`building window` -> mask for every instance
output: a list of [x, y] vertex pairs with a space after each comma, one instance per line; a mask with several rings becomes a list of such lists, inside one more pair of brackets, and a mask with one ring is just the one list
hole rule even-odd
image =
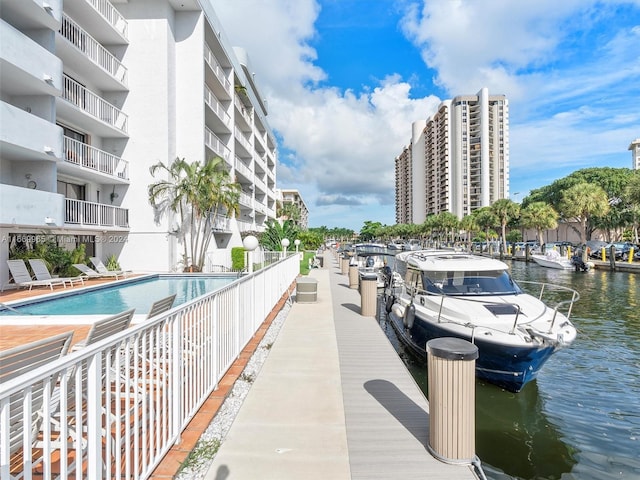
[[84, 201], [86, 199], [85, 190], [85, 186], [66, 182], [59, 180], [57, 182], [57, 193], [64, 195], [68, 199], [80, 200]]

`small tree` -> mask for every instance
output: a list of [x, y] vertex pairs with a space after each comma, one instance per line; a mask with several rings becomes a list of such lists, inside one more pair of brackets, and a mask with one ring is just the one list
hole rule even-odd
[[499, 220], [501, 228], [502, 246], [502, 251], [507, 252], [506, 241], [506, 227], [510, 220], [519, 217], [520, 206], [511, 200], [506, 198], [504, 199], [500, 199], [493, 203], [490, 208], [494, 214]]
[[293, 245], [293, 241], [297, 238], [298, 231], [297, 228], [291, 220], [285, 220], [281, 226], [276, 220], [271, 220], [267, 225], [260, 241], [262, 246], [269, 251], [282, 251], [282, 245], [281, 243], [282, 239], [287, 238]]
[[160, 173], [165, 173], [167, 177], [148, 186], [148, 198], [155, 211], [155, 220], [158, 224], [161, 217], [171, 211], [179, 216], [179, 224], [177, 234], [183, 245], [183, 255], [186, 269], [201, 271], [213, 233], [216, 217], [221, 214], [232, 215], [238, 212], [240, 186], [231, 180], [229, 173], [224, 167], [224, 160], [217, 156], [202, 165], [198, 162], [189, 163], [177, 157], [170, 166], [160, 162], [150, 167], [150, 171], [153, 177]]
[[520, 224], [525, 228], [532, 228], [536, 230], [539, 244], [542, 245], [544, 242], [543, 231], [549, 229], [555, 229], [558, 225], [558, 214], [552, 206], [544, 202], [533, 202], [526, 206], [521, 212]]
[[593, 216], [603, 216], [607, 214], [610, 208], [609, 202], [606, 192], [598, 185], [587, 183], [579, 183], [567, 189], [563, 194], [560, 204], [560, 212], [566, 219], [574, 219], [580, 223], [582, 242], [590, 240], [590, 233], [587, 228], [588, 223]]

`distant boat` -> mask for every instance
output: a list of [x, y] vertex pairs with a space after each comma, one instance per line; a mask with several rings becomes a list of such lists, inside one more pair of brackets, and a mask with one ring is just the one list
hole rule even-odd
[[[395, 260], [397, 278], [387, 289], [385, 305], [389, 321], [396, 331], [400, 340], [419, 358], [426, 360], [426, 344], [430, 339], [442, 337], [458, 337], [475, 344], [479, 351], [476, 367], [476, 376], [510, 391], [517, 392], [536, 377], [541, 368], [554, 352], [571, 344], [576, 339], [576, 330], [569, 318], [572, 305], [580, 298], [577, 292], [566, 287], [532, 282], [524, 282], [540, 289], [539, 296], [525, 293], [509, 274], [507, 265], [498, 260], [470, 254], [445, 250], [423, 250], [398, 253]], [[557, 302], [558, 294], [566, 296], [555, 308], [546, 305], [542, 299], [543, 294], [553, 295]], [[560, 307], [567, 311], [563, 314]]]
[[570, 259], [564, 257], [555, 250], [550, 250], [543, 254], [534, 254], [530, 256], [534, 261], [537, 264], [543, 267], [565, 270], [588, 271], [592, 266], [592, 262], [583, 262], [579, 255], [575, 255]]
[[542, 254], [535, 254], [530, 256], [534, 261], [537, 264], [544, 267], [565, 270], [574, 270], [575, 266], [573, 262], [569, 259], [561, 255], [558, 251], [554, 250], [549, 250]]

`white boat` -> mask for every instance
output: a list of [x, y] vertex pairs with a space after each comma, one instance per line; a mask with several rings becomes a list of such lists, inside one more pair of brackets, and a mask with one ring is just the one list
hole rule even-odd
[[[411, 352], [426, 361], [426, 344], [430, 339], [442, 337], [458, 337], [475, 344], [479, 350], [479, 357], [476, 363], [476, 373], [478, 377], [514, 392], [520, 391], [526, 383], [534, 379], [545, 362], [555, 351], [571, 344], [576, 339], [576, 330], [569, 318], [573, 303], [580, 298], [577, 292], [566, 287], [532, 282], [519, 282], [536, 295], [527, 293], [509, 276], [508, 265], [498, 260], [465, 253], [445, 250], [423, 250], [399, 253], [396, 257], [396, 268], [404, 280], [387, 289], [386, 308], [389, 320], [401, 340]], [[558, 304], [554, 307], [548, 306], [542, 298], [550, 294]]]
[[357, 266], [359, 278], [368, 277], [376, 277], [377, 281], [377, 289], [383, 290], [388, 280], [388, 275], [385, 275], [383, 271], [387, 265], [387, 257], [389, 254], [385, 245], [374, 243], [361, 243], [354, 245], [354, 253], [349, 262], [350, 266]]
[[575, 270], [575, 265], [573, 261], [563, 256], [556, 250], [549, 250], [542, 254], [535, 254], [531, 256], [535, 263], [543, 267], [566, 270]]

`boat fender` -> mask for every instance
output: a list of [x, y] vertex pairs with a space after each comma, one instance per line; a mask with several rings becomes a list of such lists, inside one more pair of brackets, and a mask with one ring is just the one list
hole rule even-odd
[[396, 317], [400, 318], [404, 318], [405, 307], [398, 303], [394, 303], [391, 308], [391, 313], [393, 313]]
[[413, 327], [415, 316], [415, 305], [412, 303], [407, 306], [404, 313], [403, 320], [404, 325], [407, 329], [411, 329]]
[[391, 312], [393, 304], [395, 303], [395, 296], [393, 295], [389, 295], [386, 300], [385, 307], [386, 312], [389, 313]]

